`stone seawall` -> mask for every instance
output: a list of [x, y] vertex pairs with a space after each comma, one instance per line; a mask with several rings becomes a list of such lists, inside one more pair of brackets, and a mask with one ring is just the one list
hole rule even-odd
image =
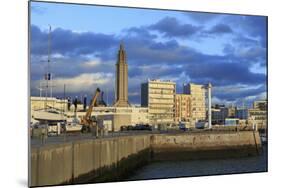
[[156, 134], [132, 136], [126, 136], [111, 138], [104, 138], [92, 140], [85, 140], [68, 143], [52, 145], [48, 145], [38, 148], [31, 148], [31, 177], [30, 186], [36, 186], [53, 185], [92, 182], [119, 181], [126, 174], [130, 173], [139, 166], [143, 165], [151, 160], [171, 160], [175, 159], [180, 160], [205, 158], [214, 157], [257, 155], [261, 149], [261, 145], [258, 132], [245, 131], [239, 132], [218, 132], [167, 134]]
[[111, 181], [120, 177], [128, 171], [150, 160], [150, 137], [146, 135], [142, 136], [128, 136], [113, 138], [108, 138], [93, 140], [86, 140], [63, 144], [49, 145], [43, 147], [31, 149], [31, 186], [57, 185], [60, 184], [69, 184], [87, 182], [95, 178], [95, 182]]
[[239, 132], [229, 132], [225, 133], [219, 132], [209, 132], [197, 133], [185, 134], [157, 135], [152, 135], [151, 139], [153, 155], [153, 160], [179, 160], [213, 158], [240, 157], [258, 155], [261, 151], [261, 144], [259, 134], [258, 132], [248, 131], [241, 131]]

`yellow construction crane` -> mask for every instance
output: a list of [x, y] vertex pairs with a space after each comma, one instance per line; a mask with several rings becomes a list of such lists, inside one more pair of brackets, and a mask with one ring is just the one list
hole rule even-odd
[[97, 125], [97, 124], [96, 120], [91, 117], [92, 110], [100, 93], [100, 89], [98, 88], [97, 88], [95, 94], [92, 99], [91, 103], [87, 111], [86, 110], [86, 115], [82, 117], [80, 122], [82, 125], [82, 132], [90, 132], [92, 127], [94, 127], [94, 122], [96, 127]]

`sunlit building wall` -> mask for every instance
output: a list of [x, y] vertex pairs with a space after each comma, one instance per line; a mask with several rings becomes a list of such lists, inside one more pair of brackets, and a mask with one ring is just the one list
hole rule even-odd
[[192, 121], [197, 122], [195, 121], [201, 120], [205, 120], [206, 118], [206, 102], [205, 104], [206, 91], [204, 85], [200, 85], [191, 83], [187, 84], [184, 84], [183, 87], [183, 93], [191, 95], [191, 113]]
[[142, 84], [141, 87], [141, 103], [142, 107], [148, 107], [149, 113], [149, 118], [150, 124], [158, 125], [159, 124], [167, 124], [167, 125], [171, 124], [175, 122], [175, 101], [176, 83], [170, 81], [152, 80], [148, 80], [148, 82]]

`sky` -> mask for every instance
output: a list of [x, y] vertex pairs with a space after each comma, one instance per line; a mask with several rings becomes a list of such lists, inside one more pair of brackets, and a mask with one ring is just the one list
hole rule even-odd
[[127, 52], [128, 74], [128, 88], [129, 100], [131, 104], [140, 104], [140, 84], [150, 79], [170, 80], [176, 82], [177, 93], [182, 93], [182, 84], [190, 82], [200, 84], [212, 83], [212, 102], [229, 105], [233, 104], [240, 106], [244, 104], [250, 106], [254, 100], [265, 99], [267, 89], [267, 18], [262, 16], [252, 16], [195, 12], [191, 12], [145, 9], [67, 4], [35, 2], [31, 2], [30, 11], [30, 82], [31, 96], [40, 96], [40, 82], [47, 70], [48, 50], [48, 40], [49, 24], [51, 28], [51, 37], [50, 70], [53, 75], [53, 96], [63, 97], [65, 84], [66, 96], [92, 96], [98, 86], [105, 94], [105, 99], [110, 105], [114, 101], [115, 67], [119, 46], [122, 41]]

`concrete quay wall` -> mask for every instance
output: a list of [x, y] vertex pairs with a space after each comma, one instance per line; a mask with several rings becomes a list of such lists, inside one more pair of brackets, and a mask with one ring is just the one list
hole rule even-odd
[[251, 156], [258, 155], [261, 151], [261, 143], [258, 131], [252, 132], [254, 131], [222, 132], [218, 131], [216, 132], [208, 132], [185, 134], [156, 135], [151, 136], [152, 149], [153, 153], [153, 160], [181, 160], [192, 159], [215, 158], [236, 157], [247, 156]]
[[31, 149], [31, 180], [30, 182], [31, 186], [57, 185], [60, 184], [70, 184], [90, 181], [96, 178], [96, 182], [109, 181], [120, 176], [140, 164], [147, 162], [150, 158], [150, 136], [146, 135], [142, 135], [140, 136], [127, 136], [115, 138], [108, 138], [93, 140], [86, 140], [70, 143], [51, 145]]
[[77, 141], [70, 143], [51, 145], [31, 149], [31, 186], [37, 186], [94, 182], [116, 181], [122, 178], [123, 175], [131, 172], [139, 166], [143, 165], [151, 160], [196, 159], [207, 157], [222, 157], [230, 154], [239, 156], [250, 155], [255, 155], [259, 154], [261, 147], [260, 138], [258, 132], [248, 131], [243, 131], [239, 132], [233, 132], [225, 133], [221, 132], [168, 134], [158, 134], [126, 136], [111, 138], [105, 138], [90, 140]]

